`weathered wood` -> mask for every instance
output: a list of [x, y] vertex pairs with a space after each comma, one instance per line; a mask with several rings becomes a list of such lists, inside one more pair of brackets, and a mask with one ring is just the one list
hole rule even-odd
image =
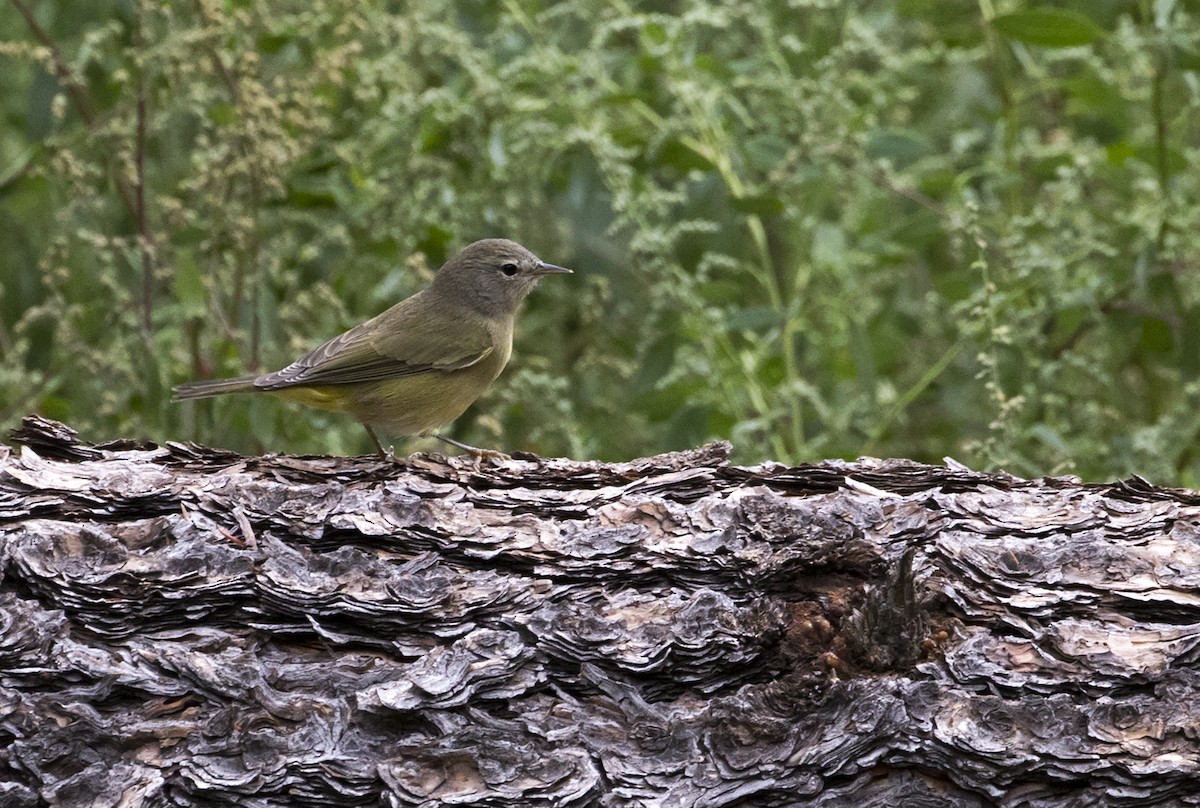
[[397, 467], [366, 458], [246, 457], [190, 445], [85, 444], [61, 424], [30, 418], [0, 459], [0, 805], [465, 805], [498, 806], [1176, 805], [1200, 803], [1200, 497], [1136, 480], [1087, 486], [1069, 478], [1031, 481], [963, 469], [867, 459], [797, 467], [728, 465], [722, 444], [615, 465], [522, 457], [499, 463], [416, 455]]

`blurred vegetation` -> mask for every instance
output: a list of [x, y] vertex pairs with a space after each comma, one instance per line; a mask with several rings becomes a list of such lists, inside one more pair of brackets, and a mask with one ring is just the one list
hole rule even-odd
[[508, 235], [578, 274], [540, 287], [523, 313], [513, 364], [452, 434], [480, 445], [613, 460], [728, 437], [743, 462], [873, 454], [936, 461], [948, 454], [973, 466], [1105, 478], [1136, 472], [1163, 483], [1198, 484], [1200, 415], [1200, 18], [1195, 0], [1079, 0], [1049, 4], [999, 0], [785, 0], [716, 3], [616, 0], [359, 2], [299, 0], [0, 0], [0, 421], [5, 430], [31, 410], [69, 422], [90, 438], [190, 439], [248, 451], [366, 452], [366, 433], [347, 419], [256, 396], [185, 405], [169, 403], [169, 387], [184, 380], [272, 369], [417, 289], [452, 251], [478, 237]]

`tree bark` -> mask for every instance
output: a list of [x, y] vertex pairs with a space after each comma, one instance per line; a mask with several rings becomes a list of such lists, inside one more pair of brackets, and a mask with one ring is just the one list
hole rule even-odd
[[0, 453], [0, 805], [791, 806], [1179, 805], [1200, 803], [1200, 496], [1134, 479], [1100, 486], [1062, 477], [1036, 481], [896, 460], [831, 461], [798, 467], [730, 465], [724, 443], [615, 465], [519, 455], [503, 462], [416, 455], [394, 465], [367, 458], [244, 456], [188, 444], [87, 444], [61, 424], [31, 417]]

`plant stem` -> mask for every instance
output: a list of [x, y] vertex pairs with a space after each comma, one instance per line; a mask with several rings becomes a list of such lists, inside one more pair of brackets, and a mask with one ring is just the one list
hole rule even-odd
[[[137, 222], [142, 269], [142, 326], [145, 336], [150, 337], [153, 327], [154, 288], [153, 236], [149, 225], [146, 203], [145, 160], [147, 120], [147, 108], [144, 66], [140, 64], [137, 73], [136, 128], [135, 141], [135, 217]], [[139, 2], [137, 7], [136, 32], [136, 46], [140, 57], [144, 57], [145, 47], [143, 28], [144, 6]]]

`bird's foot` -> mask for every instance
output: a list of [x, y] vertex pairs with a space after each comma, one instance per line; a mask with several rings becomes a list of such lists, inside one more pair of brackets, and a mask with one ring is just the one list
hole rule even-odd
[[436, 438], [457, 448], [465, 452], [471, 456], [477, 461], [482, 460], [488, 460], [499, 462], [510, 460], [510, 456], [502, 452], [494, 450], [481, 448], [472, 446], [442, 435], [435, 435]]
[[374, 430], [368, 425], [364, 425], [374, 444], [379, 456], [383, 461], [398, 465], [402, 465], [403, 461], [395, 454], [393, 445], [389, 445], [386, 450], [379, 440]]

